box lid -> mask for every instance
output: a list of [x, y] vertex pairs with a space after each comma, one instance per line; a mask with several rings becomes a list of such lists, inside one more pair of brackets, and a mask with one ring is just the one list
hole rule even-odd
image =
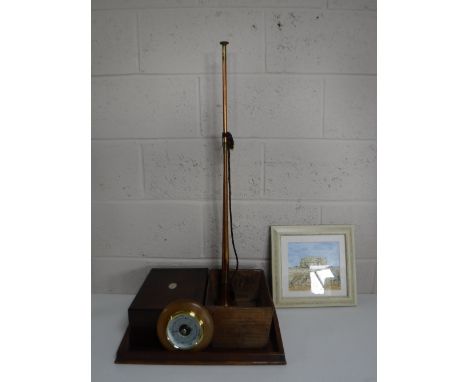
[[205, 293], [208, 277], [208, 268], [152, 268], [149, 273], [128, 310], [152, 309], [161, 310], [168, 304], [173, 301], [181, 298], [194, 300], [202, 304], [204, 303]]

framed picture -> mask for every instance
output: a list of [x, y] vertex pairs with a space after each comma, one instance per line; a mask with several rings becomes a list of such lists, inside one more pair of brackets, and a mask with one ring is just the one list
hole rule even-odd
[[354, 246], [354, 228], [350, 225], [317, 225], [313, 226], [271, 226], [273, 299], [277, 307], [351, 306], [357, 304], [356, 293]]

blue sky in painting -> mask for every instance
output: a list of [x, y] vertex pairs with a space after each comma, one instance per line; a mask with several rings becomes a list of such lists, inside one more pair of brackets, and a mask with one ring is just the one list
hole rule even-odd
[[338, 241], [329, 241], [325, 242], [288, 242], [288, 267], [298, 266], [302, 257], [309, 256], [317, 256], [326, 257], [329, 265], [335, 266], [339, 266], [339, 258], [340, 250]]

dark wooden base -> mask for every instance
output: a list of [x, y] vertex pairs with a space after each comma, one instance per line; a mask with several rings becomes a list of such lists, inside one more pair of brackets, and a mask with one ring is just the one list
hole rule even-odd
[[143, 347], [130, 347], [128, 328], [122, 340], [116, 355], [115, 363], [122, 364], [162, 364], [185, 365], [285, 365], [286, 360], [280, 330], [276, 312], [274, 312], [268, 343], [265, 347], [257, 349], [240, 349], [214, 348], [210, 346], [203, 351], [197, 352], [168, 351], [158, 345]]

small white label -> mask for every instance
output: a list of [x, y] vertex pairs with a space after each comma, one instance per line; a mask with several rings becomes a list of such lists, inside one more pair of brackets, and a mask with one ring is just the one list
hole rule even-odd
[[170, 283], [168, 286], [169, 289], [175, 289], [177, 287], [177, 283]]

